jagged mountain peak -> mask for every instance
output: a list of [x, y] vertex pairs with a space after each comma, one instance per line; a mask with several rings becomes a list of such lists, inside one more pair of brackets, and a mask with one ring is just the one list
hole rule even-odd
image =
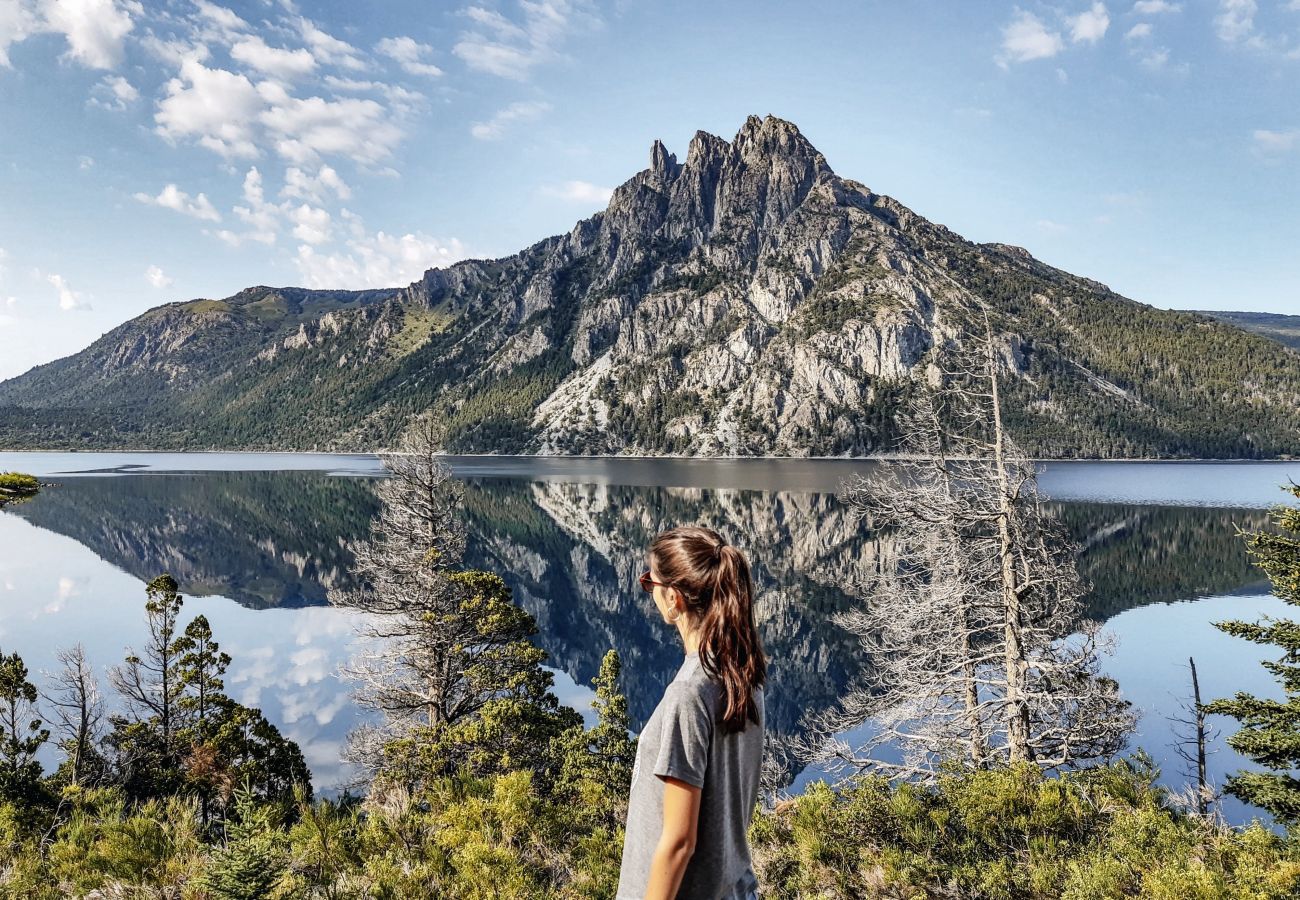
[[88, 434], [102, 446], [367, 449], [391, 442], [410, 412], [430, 408], [445, 419], [452, 449], [477, 452], [753, 455], [863, 454], [892, 448], [898, 437], [893, 413], [913, 381], [935, 378], [935, 348], [958, 342], [979, 311], [990, 310], [1008, 377], [1008, 421], [1033, 453], [1043, 456], [1300, 455], [1294, 410], [1300, 402], [1300, 362], [1281, 346], [1199, 317], [1152, 309], [1120, 297], [1098, 282], [1060, 271], [1007, 244], [974, 244], [894, 200], [838, 175], [794, 124], [774, 116], [750, 116], [731, 140], [696, 132], [682, 162], [660, 140], [652, 144], [649, 165], [616, 189], [606, 209], [511, 256], [432, 269], [406, 289], [346, 293], [256, 286], [224, 301], [192, 301], [156, 309], [119, 327], [83, 352], [0, 385], [0, 445], [84, 446]]

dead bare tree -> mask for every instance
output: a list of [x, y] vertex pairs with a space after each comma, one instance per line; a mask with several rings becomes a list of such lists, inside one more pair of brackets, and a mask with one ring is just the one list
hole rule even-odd
[[61, 665], [60, 671], [52, 675], [50, 683], [42, 694], [52, 718], [57, 742], [67, 755], [68, 777], [71, 784], [80, 785], [91, 773], [92, 763], [99, 758], [97, 748], [104, 716], [104, 701], [94, 669], [89, 663], [82, 645], [78, 643], [74, 647], [57, 651], [56, 657]]
[[[839, 623], [857, 635], [870, 659], [867, 677], [844, 697], [836, 710], [811, 722], [813, 758], [831, 765], [926, 779], [948, 759], [979, 767], [994, 762], [1032, 762], [1048, 770], [1072, 766], [1119, 752], [1134, 721], [1114, 682], [1098, 674], [1098, 659], [1106, 644], [1098, 627], [1080, 619], [1085, 588], [1078, 575], [1073, 546], [1059, 523], [1045, 511], [1037, 489], [1036, 468], [1009, 436], [1002, 420], [1000, 378], [1005, 367], [986, 317], [983, 333], [935, 353], [935, 384], [922, 388], [904, 419], [905, 449], [916, 461], [844, 485], [842, 497], [870, 527], [884, 530], [896, 553], [856, 585], [865, 605], [841, 617]], [[856, 748], [835, 735], [869, 724], [871, 738]], [[887, 747], [902, 760], [885, 760]]]
[[444, 738], [447, 765], [477, 752], [472, 728], [456, 730], [460, 725], [472, 725], [491, 703], [499, 720], [508, 707], [534, 711], [516, 722], [520, 729], [533, 728], [534, 738], [548, 728], [571, 724], [550, 691], [553, 677], [540, 666], [546, 654], [528, 640], [537, 631], [533, 618], [511, 602], [509, 587], [495, 574], [459, 569], [466, 538], [458, 512], [463, 492], [441, 457], [442, 435], [432, 417], [417, 416], [395, 451], [380, 455], [389, 476], [377, 489], [382, 508], [372, 524], [371, 538], [354, 549], [359, 589], [331, 593], [331, 603], [361, 611], [357, 627], [366, 645], [344, 671], [357, 681], [357, 703], [380, 712], [379, 722], [352, 734], [348, 753], [369, 778], [406, 751], [396, 741], [410, 737], [426, 749]]
[[1208, 726], [1206, 720], [1207, 714], [1201, 700], [1198, 676], [1194, 658], [1189, 657], [1189, 664], [1192, 693], [1191, 699], [1181, 701], [1179, 714], [1166, 717], [1173, 725], [1176, 739], [1174, 750], [1186, 765], [1183, 773], [1189, 780], [1196, 810], [1200, 816], [1207, 817], [1218, 798], [1218, 792], [1208, 779], [1208, 744], [1218, 736], [1218, 730]]
[[420, 726], [435, 726], [446, 717], [453, 675], [449, 668], [450, 653], [458, 636], [446, 626], [460, 605], [461, 593], [450, 576], [463, 554], [465, 534], [457, 513], [463, 491], [439, 453], [443, 437], [435, 420], [427, 414], [414, 419], [396, 449], [378, 454], [388, 476], [375, 489], [381, 508], [372, 523], [369, 539], [352, 546], [359, 588], [330, 591], [330, 603], [362, 612], [356, 627], [365, 647], [343, 670], [356, 683], [355, 702], [380, 713], [379, 722], [357, 729], [350, 737], [349, 758], [367, 768], [377, 765], [383, 744]]

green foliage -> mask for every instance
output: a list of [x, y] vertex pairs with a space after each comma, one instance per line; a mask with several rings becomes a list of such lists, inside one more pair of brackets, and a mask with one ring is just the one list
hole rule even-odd
[[257, 709], [246, 707], [224, 695], [222, 677], [231, 660], [215, 640], [207, 617], [199, 615], [177, 636], [177, 620], [184, 601], [173, 578], [162, 574], [148, 584], [146, 608], [151, 640], [145, 656], [128, 655], [126, 666], [118, 671], [116, 682], [136, 711], [134, 716], [115, 716], [105, 743], [111, 754], [117, 778], [128, 798], [136, 802], [182, 796], [198, 799], [202, 824], [207, 827], [215, 804], [219, 809], [240, 785], [269, 802], [287, 802], [298, 785], [310, 784], [310, 774], [298, 745], [286, 739]]
[[27, 474], [15, 472], [2, 472], [0, 476], [0, 507], [13, 503], [17, 503], [29, 499], [37, 494], [40, 488], [39, 481], [33, 476]]
[[1300, 888], [1300, 851], [1257, 824], [1237, 833], [1175, 810], [1154, 783], [1155, 773], [1141, 758], [1050, 778], [1030, 765], [981, 771], [951, 771], [931, 787], [903, 783], [895, 786], [880, 778], [854, 779], [837, 791], [817, 782], [802, 795], [755, 819], [751, 832], [756, 865], [766, 896], [831, 900], [870, 897], [967, 897], [991, 900], [1099, 900], [1103, 898], [1287, 898]]
[[236, 792], [233, 815], [227, 825], [225, 842], [209, 855], [201, 881], [214, 898], [221, 900], [266, 900], [287, 895], [283, 889], [289, 873], [289, 836], [281, 826], [275, 807], [260, 802], [250, 790]]
[[603, 658], [598, 675], [592, 681], [597, 693], [592, 707], [599, 713], [597, 725], [589, 730], [577, 725], [560, 737], [562, 764], [558, 793], [569, 793], [577, 808], [597, 814], [601, 810], [611, 813], [597, 822], [613, 830], [626, 820], [626, 802], [630, 789], [630, 774], [635, 761], [636, 741], [630, 737], [627, 700], [617, 687], [622, 664], [617, 652], [610, 649]]
[[23, 806], [39, 805], [45, 799], [40, 781], [42, 769], [35, 755], [50, 736], [36, 710], [37, 690], [30, 680], [28, 670], [22, 658], [16, 652], [6, 656], [0, 653], [0, 802], [10, 802]]
[[464, 699], [446, 720], [418, 729], [413, 736], [388, 743], [385, 749], [385, 770], [380, 778], [418, 790], [430, 781], [461, 771], [480, 777], [515, 771], [530, 771], [547, 785], [556, 777], [560, 764], [552, 743], [571, 727], [581, 727], [581, 718], [574, 710], [560, 705], [551, 690], [554, 676], [541, 666], [547, 654], [528, 640], [537, 630], [532, 616], [511, 602], [510, 590], [499, 576], [482, 571], [452, 572], [448, 579], [461, 593], [461, 599], [448, 627], [464, 622], [469, 623], [473, 638], [453, 648], [452, 670], [460, 672], [463, 683], [456, 693]]
[[[1232, 716], [1240, 721], [1243, 729], [1227, 739], [1230, 747], [1272, 772], [1240, 772], [1229, 779], [1224, 789], [1245, 802], [1264, 808], [1280, 822], [1292, 827], [1300, 826], [1300, 779], [1293, 773], [1300, 768], [1300, 622], [1286, 619], [1271, 619], [1264, 622], [1227, 621], [1215, 623], [1222, 631], [1258, 644], [1276, 646], [1283, 651], [1280, 659], [1262, 663], [1281, 683], [1284, 700], [1260, 698], [1240, 691], [1231, 699], [1221, 699], [1206, 705], [1206, 712]], [[1277, 530], [1261, 530], [1247, 534], [1247, 547], [1253, 559], [1272, 581], [1274, 593], [1289, 605], [1300, 606], [1300, 507], [1278, 506], [1273, 514]], [[1300, 486], [1292, 483], [1288, 490], [1300, 500]]]

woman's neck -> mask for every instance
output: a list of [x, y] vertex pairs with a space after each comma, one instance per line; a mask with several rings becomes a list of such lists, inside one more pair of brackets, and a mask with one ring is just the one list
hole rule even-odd
[[685, 617], [681, 616], [677, 622], [677, 626], [684, 646], [684, 651], [687, 655], [698, 652], [700, 640], [700, 633], [698, 628], [691, 628], [685, 621]]

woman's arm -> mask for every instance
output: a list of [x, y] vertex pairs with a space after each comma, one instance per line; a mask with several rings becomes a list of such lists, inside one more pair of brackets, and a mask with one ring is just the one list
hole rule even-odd
[[701, 789], [687, 782], [671, 777], [661, 776], [665, 782], [663, 802], [663, 828], [652, 862], [645, 900], [673, 900], [676, 896], [689, 861], [695, 849], [697, 835]]

